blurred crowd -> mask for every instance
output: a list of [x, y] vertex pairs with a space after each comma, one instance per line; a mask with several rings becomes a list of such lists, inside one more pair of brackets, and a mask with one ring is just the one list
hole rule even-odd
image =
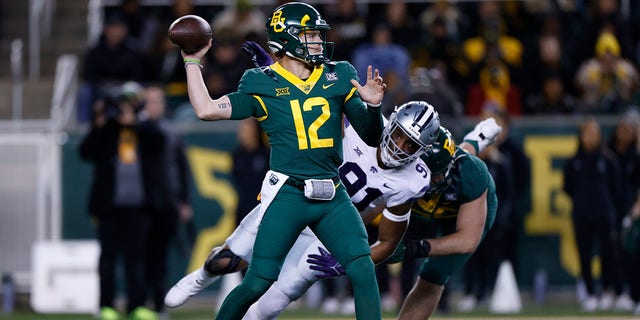
[[[632, 0], [625, 9], [618, 0], [580, 1], [539, 1], [413, 2], [395, 0], [371, 3], [345, 0], [316, 5], [332, 28], [328, 38], [334, 43], [333, 60], [350, 60], [363, 79], [367, 64], [371, 64], [380, 69], [389, 85], [384, 103], [385, 113], [390, 113], [394, 106], [411, 99], [424, 99], [436, 106], [442, 115], [478, 115], [486, 108], [502, 109], [512, 115], [547, 114], [619, 114], [639, 102], [640, 27], [631, 22], [640, 18], [640, 4]], [[83, 83], [78, 115], [80, 122], [90, 119], [91, 102], [99, 96], [102, 83], [132, 81], [163, 83], [167, 93], [170, 119], [184, 120], [192, 118], [186, 97], [185, 75], [180, 54], [167, 37], [168, 26], [178, 17], [188, 14], [196, 14], [211, 22], [214, 32], [214, 47], [208, 54], [204, 72], [209, 92], [215, 97], [236, 88], [239, 79], [250, 63], [239, 51], [244, 40], [253, 40], [266, 46], [265, 15], [273, 6], [253, 6], [250, 0], [238, 0], [227, 5], [194, 5], [191, 0], [174, 0], [168, 5], [142, 5], [140, 0], [123, 0], [119, 5], [105, 7], [104, 29], [100, 40], [90, 48], [84, 57]]]
[[[615, 308], [640, 311], [639, 244], [640, 201], [638, 197], [640, 178], [640, 157], [638, 153], [638, 119], [633, 110], [640, 102], [640, 25], [631, 22], [640, 19], [640, 2], [630, 1], [624, 11], [619, 0], [528, 1], [408, 2], [403, 0], [369, 3], [353, 0], [342, 0], [316, 5], [332, 28], [327, 40], [335, 42], [332, 60], [350, 60], [362, 80], [369, 64], [379, 69], [388, 85], [382, 108], [386, 115], [403, 102], [417, 99], [429, 101], [442, 116], [495, 117], [504, 130], [496, 143], [481, 154], [496, 182], [500, 206], [495, 226], [466, 267], [464, 275], [464, 296], [457, 308], [468, 312], [486, 300], [494, 283], [499, 264], [506, 259], [518, 268], [516, 247], [523, 216], [516, 205], [530, 185], [530, 164], [521, 147], [508, 136], [511, 117], [525, 115], [624, 115], [607, 144], [593, 118], [580, 127], [578, 152], [564, 168], [565, 190], [574, 202], [572, 215], [587, 294], [582, 305], [586, 311]], [[142, 5], [140, 0], [122, 0], [118, 6], [106, 7], [102, 36], [84, 55], [77, 121], [90, 124], [97, 133], [112, 119], [119, 129], [114, 131], [112, 154], [101, 154], [102, 158], [89, 154], [90, 139], [84, 145], [83, 156], [97, 163], [119, 156], [126, 165], [139, 160], [141, 167], [118, 167], [105, 173], [113, 184], [129, 170], [139, 174], [138, 190], [120, 190], [124, 207], [115, 204], [116, 211], [138, 212], [146, 196], [152, 195], [154, 184], [145, 182], [145, 170], [155, 170], [143, 158], [126, 158], [126, 142], [115, 143], [128, 130], [133, 132], [133, 143], [151, 141], [148, 146], [164, 146], [166, 138], [155, 135], [165, 129], [147, 124], [159, 118], [174, 121], [197, 120], [188, 101], [185, 68], [179, 51], [167, 38], [168, 25], [181, 15], [196, 14], [211, 22], [214, 32], [214, 45], [203, 62], [205, 83], [212, 98], [235, 90], [243, 71], [254, 66], [239, 48], [248, 39], [266, 46], [265, 15], [282, 0], [263, 8], [245, 0], [237, 0], [229, 5], [195, 5], [189, 0], [173, 0], [170, 5]], [[234, 153], [234, 173], [241, 199], [238, 220], [253, 207], [260, 180], [268, 166], [268, 145], [255, 122], [245, 121], [238, 133], [239, 147]], [[167, 110], [154, 118], [153, 111], [144, 109], [145, 120], [123, 119], [133, 110], [108, 110], [113, 88], [132, 81], [147, 86], [146, 104], [157, 95]], [[383, 303], [389, 310], [399, 306], [415, 276], [415, 266], [406, 265], [403, 271], [382, 265], [380, 275]], [[188, 205], [184, 197], [171, 196], [175, 203], [150, 208], [164, 212], [174, 222], [157, 224], [161, 228], [191, 215], [177, 204]], [[603, 279], [599, 290], [592, 278], [591, 261], [596, 239], [603, 254]], [[344, 289], [321, 307], [327, 312], [352, 312], [353, 303], [338, 304], [350, 293]], [[145, 282], [134, 277], [145, 262], [129, 261], [132, 282]], [[150, 264], [164, 265], [167, 250], [165, 245]], [[141, 247], [148, 241], [169, 241], [145, 238], [138, 232], [131, 235]], [[166, 159], [169, 148], [148, 151], [151, 156]], [[163, 311], [159, 298], [165, 288], [155, 288], [156, 311]], [[101, 239], [110, 242], [109, 225], [102, 224]], [[111, 306], [112, 292], [103, 293], [102, 306]], [[114, 261], [103, 261], [100, 272], [108, 273]], [[445, 295], [441, 304], [444, 311], [450, 310]], [[169, 234], [175, 231], [159, 229], [158, 234]], [[334, 282], [333, 287], [342, 288], [349, 286]], [[138, 222], [146, 226], [151, 222], [144, 219]], [[159, 137], [160, 144], [148, 139]], [[111, 243], [102, 244], [113, 251]]]

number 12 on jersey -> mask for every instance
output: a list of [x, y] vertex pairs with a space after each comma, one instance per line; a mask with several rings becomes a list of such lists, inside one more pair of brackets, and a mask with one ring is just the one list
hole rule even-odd
[[[301, 108], [299, 100], [291, 100], [290, 104], [297, 136], [299, 150], [319, 148], [333, 147], [334, 143], [333, 138], [318, 138], [318, 129], [330, 118], [330, 110], [329, 103], [324, 97], [312, 97], [307, 99], [306, 99]], [[321, 107], [322, 112], [311, 124], [308, 128], [305, 128], [302, 112], [306, 112], [310, 111], [315, 107]]]

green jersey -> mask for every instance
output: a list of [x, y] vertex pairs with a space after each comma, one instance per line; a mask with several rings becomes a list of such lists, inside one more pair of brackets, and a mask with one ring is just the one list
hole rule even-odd
[[270, 163], [271, 169], [299, 179], [316, 178], [330, 178], [336, 176], [342, 161], [341, 125], [343, 112], [366, 143], [376, 145], [382, 133], [382, 120], [379, 108], [366, 107], [350, 82], [351, 78], [358, 80], [354, 67], [347, 62], [329, 63], [315, 67], [308, 79], [304, 80], [298, 78], [276, 62], [268, 68], [255, 68], [246, 71], [240, 81], [238, 92], [228, 95], [232, 104], [232, 119], [243, 119], [251, 116], [257, 118], [268, 136], [272, 148]]
[[[498, 201], [497, 201], [495, 184], [489, 172], [485, 163], [477, 157], [468, 153], [459, 147], [456, 147], [456, 152], [454, 155], [454, 164], [448, 178], [452, 179], [451, 183], [443, 191], [436, 193], [427, 192], [423, 197], [413, 204], [411, 219], [412, 223], [431, 223], [435, 222], [442, 226], [453, 225], [455, 232], [455, 225], [460, 205], [471, 201], [480, 197], [487, 189], [487, 219], [485, 223], [485, 231], [489, 229], [493, 223], [496, 213]], [[442, 231], [446, 234], [450, 230]]]
[[[485, 164], [482, 160], [458, 147], [456, 147], [453, 166], [447, 178], [451, 180], [447, 187], [437, 192], [427, 192], [424, 196], [413, 204], [411, 216], [411, 222], [405, 236], [411, 239], [420, 239], [444, 236], [456, 232], [457, 217], [461, 205], [475, 200], [487, 190], [487, 215], [482, 235], [483, 239], [491, 228], [495, 219], [498, 201], [496, 196], [495, 184]], [[441, 256], [430, 257], [423, 262], [418, 273], [420, 278], [433, 284], [444, 285], [453, 273], [460, 269], [472, 254], [453, 254]]]

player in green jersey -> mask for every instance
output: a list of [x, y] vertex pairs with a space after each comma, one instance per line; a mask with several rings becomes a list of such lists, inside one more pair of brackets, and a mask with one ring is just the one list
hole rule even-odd
[[[427, 258], [420, 268], [418, 280], [402, 305], [398, 319], [427, 319], [436, 308], [444, 287], [450, 276], [464, 265], [494, 223], [498, 201], [496, 196], [494, 181], [483, 161], [456, 145], [449, 131], [441, 126], [438, 140], [422, 158], [431, 171], [431, 186], [422, 198], [413, 203], [410, 224], [403, 241], [390, 260], [392, 263], [403, 259]], [[481, 138], [482, 134], [475, 130], [465, 136], [465, 141], [473, 144], [490, 142]]]
[[344, 267], [354, 290], [357, 319], [380, 319], [379, 295], [365, 229], [358, 213], [338, 177], [338, 168], [342, 161], [341, 126], [342, 115], [346, 116], [360, 137], [370, 146], [377, 146], [383, 129], [382, 119], [379, 108], [386, 86], [378, 71], [369, 67], [365, 86], [361, 86], [353, 66], [346, 62], [330, 62], [325, 34], [329, 26], [311, 5], [293, 1], [276, 8], [267, 20], [266, 26], [270, 47], [278, 61], [266, 68], [257, 68], [246, 71], [240, 82], [238, 91], [213, 100], [209, 95], [199, 68], [199, 62], [212, 44], [192, 55], [182, 52], [185, 62], [189, 97], [197, 116], [204, 120], [257, 118], [268, 136], [271, 144], [270, 170], [263, 181], [261, 192], [262, 221], [256, 237], [251, 264], [242, 283], [227, 296], [216, 319], [240, 319], [252, 303], [256, 301], [277, 278], [286, 255], [301, 231], [308, 225]]

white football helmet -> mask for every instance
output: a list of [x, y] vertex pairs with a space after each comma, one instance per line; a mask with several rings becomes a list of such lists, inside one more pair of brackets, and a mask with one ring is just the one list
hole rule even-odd
[[[384, 165], [388, 167], [398, 167], [410, 163], [416, 159], [422, 154], [427, 151], [430, 146], [438, 137], [440, 122], [438, 113], [431, 105], [423, 101], [410, 101], [398, 107], [391, 115], [389, 121], [384, 129], [380, 146], [380, 156]], [[409, 138], [413, 147], [403, 148], [398, 143], [404, 135]]]

